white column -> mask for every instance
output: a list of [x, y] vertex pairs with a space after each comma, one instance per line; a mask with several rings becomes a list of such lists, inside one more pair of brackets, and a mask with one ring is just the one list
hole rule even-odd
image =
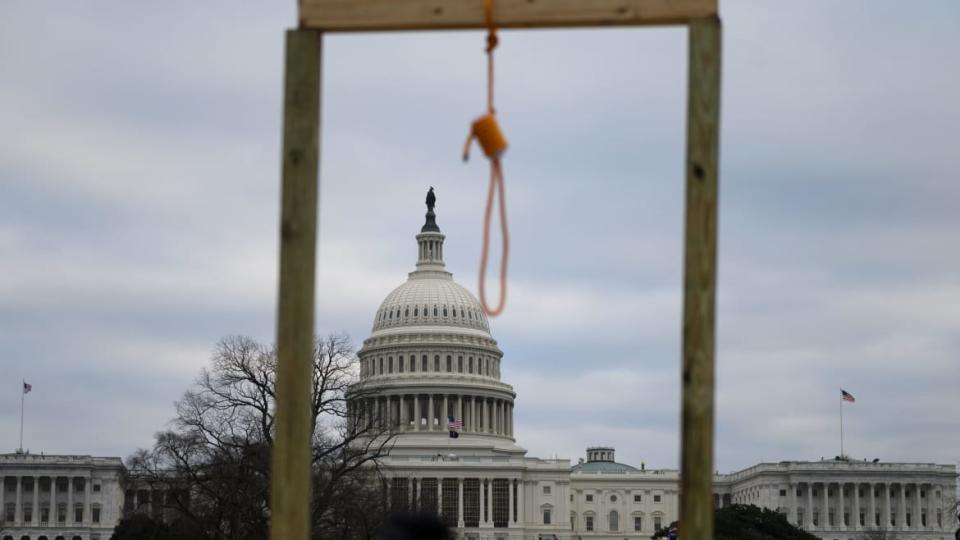
[[22, 524], [22, 477], [17, 475], [16, 480], [17, 484], [16, 485], [15, 508], [14, 523], [18, 524]]
[[67, 523], [73, 523], [75, 516], [73, 506], [73, 491], [74, 493], [73, 484], [73, 479], [72, 475], [67, 477], [68, 483], [68, 488], [66, 520]]
[[422, 508], [422, 504], [421, 491], [422, 486], [423, 478], [418, 478], [416, 484], [416, 493], [415, 498], [416, 510], [421, 512]]
[[442, 488], [443, 480], [440, 476], [437, 479], [437, 509], [438, 515], [443, 516], [442, 492]]
[[517, 487], [519, 491], [517, 497], [518, 506], [517, 513], [518, 521], [521, 527], [522, 527], [526, 520], [525, 518], [524, 511], [525, 506], [524, 503], [525, 494], [526, 492], [524, 488], [524, 480], [521, 478], [518, 483]]
[[514, 517], [514, 497], [515, 489], [514, 484], [515, 480], [511, 478], [512, 479], [508, 479], [508, 526], [512, 526], [516, 524]]
[[891, 498], [890, 493], [891, 485], [888, 483], [883, 484], [884, 494], [883, 512], [881, 512], [881, 521], [882, 519], [881, 528], [884, 529], [889, 529], [891, 525], [891, 518], [893, 514], [891, 510]]
[[828, 498], [829, 484], [825, 482], [822, 484], [821, 503], [822, 509], [820, 519], [820, 527], [825, 530], [829, 525], [829, 511]]
[[477, 400], [476, 396], [472, 396], [470, 400], [471, 412], [471, 431], [475, 432], [478, 431], [478, 426], [479, 426], [477, 414]]
[[435, 414], [433, 400], [433, 394], [428, 394], [428, 422], [427, 431], [434, 431], [434, 420]]
[[406, 406], [405, 395], [399, 395], [400, 421], [400, 430], [407, 430], [409, 426], [409, 422], [407, 416], [407, 411]]
[[0, 474], [0, 522], [4, 521], [6, 517], [5, 496], [5, 475]]
[[493, 478], [489, 479], [487, 495], [488, 518], [488, 522], [492, 525], [494, 521], [493, 516], [492, 492], [493, 490]]
[[[463, 413], [463, 397], [460, 393], [457, 397], [457, 416], [460, 418], [461, 422], [464, 422]], [[465, 429], [466, 425], [463, 425], [462, 428]]]
[[[440, 423], [445, 426], [449, 416], [448, 399], [448, 395], [445, 393], [443, 396], [443, 412], [440, 419]], [[441, 432], [443, 429], [441, 427]]]
[[415, 425], [414, 430], [418, 432], [421, 428], [421, 415], [420, 408], [419, 393], [414, 396], [414, 409]]
[[807, 503], [805, 512], [804, 517], [806, 528], [808, 530], [812, 529], [813, 525], [812, 517], [814, 506], [812, 492], [813, 494], [813, 482], [808, 481], [806, 485]]
[[869, 528], [875, 527], [876, 519], [876, 507], [875, 484], [868, 482], [867, 487], [869, 490], [868, 506], [869, 516], [865, 520], [865, 526]]
[[33, 526], [38, 526], [39, 522], [39, 477], [35, 476], [33, 478], [33, 496], [31, 518], [31, 522]]
[[463, 529], [464, 525], [464, 498], [463, 493], [464, 485], [464, 477], [457, 478], [458, 490], [458, 527]]

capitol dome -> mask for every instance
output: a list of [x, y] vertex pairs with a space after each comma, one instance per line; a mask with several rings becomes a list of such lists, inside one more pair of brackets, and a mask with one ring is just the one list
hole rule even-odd
[[401, 433], [401, 441], [447, 437], [451, 423], [468, 438], [501, 441], [512, 448], [513, 436], [513, 405], [515, 394], [511, 386], [501, 381], [500, 365], [503, 355], [490, 331], [489, 322], [477, 298], [464, 287], [455, 282], [452, 274], [445, 269], [443, 254], [445, 237], [436, 222], [432, 190], [428, 195], [426, 220], [417, 237], [417, 268], [408, 274], [407, 281], [388, 294], [375, 313], [371, 333], [358, 352], [361, 368], [360, 381], [354, 392], [358, 402], [353, 405], [367, 422], [379, 422]]
[[385, 299], [377, 310], [373, 326], [373, 332], [391, 328], [425, 326], [438, 326], [475, 329], [482, 331], [489, 335], [489, 326], [479, 302], [467, 289], [453, 281], [452, 277], [422, 276], [414, 271], [407, 282], [394, 289]]

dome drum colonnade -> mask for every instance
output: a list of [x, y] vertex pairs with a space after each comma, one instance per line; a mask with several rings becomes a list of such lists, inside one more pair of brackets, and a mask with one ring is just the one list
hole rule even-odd
[[511, 386], [500, 381], [500, 362], [503, 355], [490, 333], [488, 321], [477, 299], [467, 290], [452, 280], [452, 274], [446, 271], [443, 256], [444, 236], [437, 225], [432, 207], [428, 207], [425, 223], [416, 238], [418, 246], [416, 270], [410, 273], [407, 281], [389, 294], [376, 312], [372, 332], [359, 352], [362, 381], [351, 390], [351, 416], [363, 424], [374, 424], [411, 434], [418, 433], [448, 432], [447, 418], [451, 416], [462, 420], [462, 433], [509, 438], [513, 436], [513, 403], [515, 396]]

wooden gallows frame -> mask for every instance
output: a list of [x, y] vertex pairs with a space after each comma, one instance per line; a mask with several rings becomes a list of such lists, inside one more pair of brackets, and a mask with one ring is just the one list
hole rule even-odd
[[[464, 29], [486, 29], [483, 0], [299, 0], [299, 28], [287, 31], [284, 106], [277, 341], [279, 363], [276, 393], [276, 431], [272, 462], [271, 540], [304, 540], [310, 537], [311, 421], [310, 411], [317, 228], [321, 59], [322, 34], [329, 32], [409, 31]], [[616, 27], [630, 26], [685, 25], [689, 28], [688, 95], [685, 171], [686, 183], [682, 352], [682, 406], [680, 520], [683, 540], [713, 540], [713, 455], [716, 246], [721, 30], [716, 0], [495, 0], [493, 15], [497, 28]]]

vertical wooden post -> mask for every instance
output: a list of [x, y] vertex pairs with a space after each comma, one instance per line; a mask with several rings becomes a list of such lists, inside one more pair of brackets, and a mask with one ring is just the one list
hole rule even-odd
[[280, 236], [279, 295], [277, 318], [277, 342], [278, 368], [276, 390], [276, 429], [272, 459], [271, 498], [271, 539], [276, 540], [307, 540], [310, 530], [312, 417], [310, 408], [314, 337], [314, 297], [317, 227], [320, 93], [320, 60], [321, 32], [314, 30], [288, 30], [286, 38], [286, 72], [285, 79]]
[[713, 501], [714, 371], [718, 157], [720, 89], [721, 27], [719, 17], [692, 18], [689, 24], [689, 67], [687, 129], [685, 248], [682, 366], [682, 420], [680, 518], [681, 535], [686, 540], [713, 540], [714, 519]]

